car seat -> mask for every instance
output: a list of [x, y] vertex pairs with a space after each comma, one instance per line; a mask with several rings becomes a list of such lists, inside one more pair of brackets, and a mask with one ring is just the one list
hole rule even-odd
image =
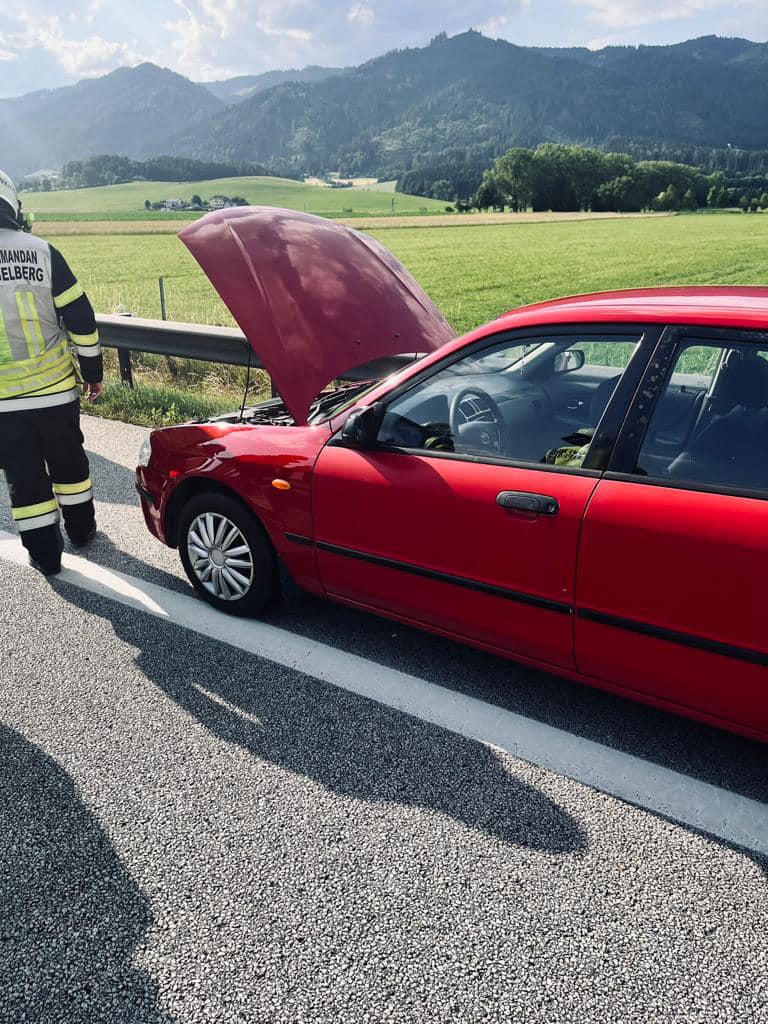
[[722, 410], [669, 466], [667, 475], [672, 478], [747, 488], [768, 487], [768, 361], [756, 356], [748, 356], [728, 366], [713, 404], [714, 408]]

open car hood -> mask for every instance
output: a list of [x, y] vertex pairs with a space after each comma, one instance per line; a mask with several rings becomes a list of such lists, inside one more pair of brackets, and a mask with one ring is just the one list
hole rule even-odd
[[376, 240], [332, 221], [291, 210], [268, 207], [245, 207], [212, 212], [185, 228], [178, 234], [213, 284], [267, 370], [291, 415], [299, 425], [306, 422], [311, 401], [333, 380], [363, 364], [392, 355], [431, 352], [455, 337], [454, 331], [410, 273]]

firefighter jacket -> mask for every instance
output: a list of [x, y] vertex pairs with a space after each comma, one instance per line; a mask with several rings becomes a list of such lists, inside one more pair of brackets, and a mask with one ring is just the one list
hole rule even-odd
[[93, 308], [62, 255], [46, 241], [10, 226], [6, 220], [0, 220], [0, 413], [64, 405], [78, 399], [77, 379], [73, 351], [77, 354], [82, 380], [91, 383], [101, 382], [103, 373], [102, 359]]

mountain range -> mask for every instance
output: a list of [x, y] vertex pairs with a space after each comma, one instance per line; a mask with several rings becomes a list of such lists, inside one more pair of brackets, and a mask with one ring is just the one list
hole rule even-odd
[[711, 36], [669, 46], [609, 47], [601, 50], [521, 47], [471, 31], [449, 38], [443, 32], [427, 46], [393, 51], [354, 68], [308, 68], [197, 84], [169, 70], [145, 63], [67, 87], [0, 101], [0, 165], [15, 175], [100, 153], [120, 153], [138, 159], [167, 154], [214, 160], [252, 160], [281, 173], [319, 173], [340, 169], [345, 173], [397, 177], [413, 166], [463, 152], [489, 160], [513, 145], [533, 146], [546, 140], [610, 147], [637, 144], [648, 150], [673, 146], [735, 147], [750, 150], [768, 149], [768, 43]]

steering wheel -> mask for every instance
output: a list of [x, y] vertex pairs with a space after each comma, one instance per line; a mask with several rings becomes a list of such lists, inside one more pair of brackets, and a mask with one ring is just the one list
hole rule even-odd
[[485, 391], [475, 386], [466, 386], [455, 393], [451, 400], [449, 410], [449, 423], [455, 446], [457, 451], [468, 450], [478, 454], [501, 455], [506, 449], [506, 425], [496, 401]]

